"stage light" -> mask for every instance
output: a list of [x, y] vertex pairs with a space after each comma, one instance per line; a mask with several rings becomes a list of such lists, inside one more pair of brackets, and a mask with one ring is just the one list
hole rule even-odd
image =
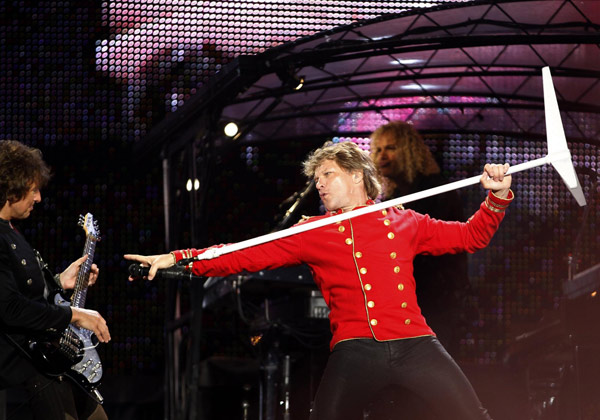
[[229, 122], [224, 126], [223, 130], [224, 134], [229, 137], [234, 137], [239, 133], [239, 129], [238, 125], [234, 122]]
[[392, 61], [391, 60], [390, 64], [395, 65], [404, 65], [419, 64], [423, 62], [423, 60], [419, 59], [396, 59]]
[[197, 178], [193, 180], [191, 178], [187, 180], [186, 186], [186, 190], [189, 192], [193, 191], [192, 190], [192, 189], [197, 191], [200, 187], [200, 182]]
[[307, 79], [302, 75], [298, 75], [296, 69], [289, 67], [284, 69], [278, 70], [276, 73], [279, 78], [282, 82], [284, 87], [290, 88], [296, 91], [300, 90], [304, 85]]
[[294, 70], [290, 70], [286, 73], [277, 73], [280, 79], [283, 83], [283, 86], [290, 88], [296, 91], [301, 90], [305, 83], [305, 76], [299, 76], [292, 71]]
[[305, 77], [303, 76], [294, 76], [295, 84], [294, 90], [300, 90], [304, 85], [305, 81]]

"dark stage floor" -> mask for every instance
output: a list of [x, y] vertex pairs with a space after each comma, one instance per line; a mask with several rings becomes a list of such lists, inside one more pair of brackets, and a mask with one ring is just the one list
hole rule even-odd
[[[462, 364], [461, 366], [476, 390], [483, 404], [495, 420], [594, 420], [600, 418], [600, 406], [597, 402], [600, 388], [598, 381], [590, 377], [591, 371], [581, 377], [585, 382], [579, 389], [574, 381], [563, 382], [562, 389], [557, 391], [557, 397], [550, 401], [555, 404], [538, 417], [532, 415], [531, 386], [528, 390], [527, 372], [504, 367]], [[101, 387], [105, 402], [104, 406], [110, 420], [155, 420], [165, 419], [164, 408], [164, 394], [162, 377], [135, 376], [133, 377], [107, 377]], [[231, 384], [223, 383], [213, 387], [201, 387], [198, 394], [198, 407], [196, 420], [244, 420], [241, 411], [243, 397], [249, 400], [251, 409], [249, 419], [256, 420], [257, 393], [242, 391], [238, 384], [233, 385], [234, 380], [230, 378]], [[2, 405], [2, 396], [0, 396], [0, 420], [30, 420], [30, 415], [26, 407], [22, 406], [24, 399], [22, 394], [14, 391], [4, 392], [5, 406]], [[300, 420], [307, 419], [305, 397], [292, 395], [292, 420]], [[372, 420], [392, 420], [387, 415], [385, 418]], [[282, 416], [278, 414], [276, 420], [281, 420]]]

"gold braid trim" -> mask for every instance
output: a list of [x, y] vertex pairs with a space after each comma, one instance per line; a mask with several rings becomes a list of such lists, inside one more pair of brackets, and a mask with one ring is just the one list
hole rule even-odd
[[494, 212], [501, 213], [505, 211], [508, 207], [514, 198], [514, 193], [509, 189], [509, 196], [512, 198], [503, 198], [496, 196], [492, 190], [491, 195], [499, 200], [508, 201], [507, 204], [498, 203], [493, 200], [490, 200], [490, 195], [487, 196], [484, 202], [488, 209]]
[[490, 199], [486, 197], [485, 201], [484, 202], [487, 208], [493, 212], [499, 213], [503, 213], [505, 212], [505, 208], [498, 208], [493, 205], [489, 200]]

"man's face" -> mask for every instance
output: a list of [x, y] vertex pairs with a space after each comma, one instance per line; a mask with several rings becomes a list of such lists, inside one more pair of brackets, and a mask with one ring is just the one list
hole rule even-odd
[[381, 175], [387, 178], [397, 178], [401, 173], [398, 162], [398, 157], [399, 147], [395, 139], [390, 135], [385, 135], [376, 140], [374, 139], [371, 144], [371, 156]]
[[32, 185], [29, 190], [22, 199], [13, 203], [7, 201], [2, 209], [2, 217], [7, 220], [18, 219], [24, 219], [28, 217], [33, 209], [35, 203], [41, 202], [41, 195], [40, 191], [36, 185]]
[[350, 210], [357, 206], [364, 205], [364, 187], [362, 182], [362, 175], [358, 172], [350, 173], [341, 168], [334, 160], [326, 160], [315, 170], [315, 184], [325, 208], [330, 211], [341, 209], [346, 210]]

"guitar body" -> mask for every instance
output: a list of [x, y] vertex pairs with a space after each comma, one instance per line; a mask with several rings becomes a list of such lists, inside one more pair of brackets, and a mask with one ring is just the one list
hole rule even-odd
[[43, 340], [33, 340], [29, 342], [29, 352], [35, 365], [45, 373], [51, 376], [59, 376], [67, 374], [71, 367], [77, 363], [82, 359], [83, 342], [74, 342], [67, 347], [61, 343], [62, 339], [62, 335], [54, 340], [41, 341]]
[[66, 376], [73, 380], [76, 384], [84, 388], [93, 398], [102, 404], [102, 398], [97, 390], [103, 373], [101, 360], [95, 348], [98, 342], [94, 334], [89, 330], [70, 325], [68, 329], [57, 339], [50, 341], [30, 341], [29, 346], [29, 352], [34, 362], [42, 371], [51, 376]]
[[[70, 324], [66, 331], [55, 340], [47, 342], [31, 342], [30, 346], [39, 362], [45, 365], [45, 372], [53, 376], [64, 375], [70, 376], [85, 388], [98, 387], [103, 373], [102, 366], [96, 347], [99, 342], [92, 331]], [[70, 302], [64, 299], [60, 294], [55, 294], [53, 303], [63, 306], [70, 306]]]
[[[97, 389], [103, 374], [102, 364], [96, 348], [99, 343], [98, 339], [92, 331], [70, 324], [65, 331], [52, 340], [46, 341], [29, 341], [29, 352], [34, 363], [45, 373], [52, 376], [66, 376], [82, 387], [98, 402], [102, 403], [103, 399]], [[88, 257], [80, 269], [72, 297], [68, 301], [59, 292], [49, 298], [52, 303], [63, 306], [84, 307], [90, 271], [94, 255], [95, 245], [98, 239], [97, 227], [92, 215], [88, 213], [80, 222], [86, 231], [87, 237], [84, 252]]]
[[71, 372], [67, 374], [74, 376], [74, 379], [81, 381], [83, 386], [95, 387], [99, 386], [103, 373], [102, 366], [96, 347], [98, 341], [94, 334], [89, 330], [73, 326], [70, 327], [74, 334], [80, 341], [83, 345], [83, 353], [80, 361], [70, 367]]

